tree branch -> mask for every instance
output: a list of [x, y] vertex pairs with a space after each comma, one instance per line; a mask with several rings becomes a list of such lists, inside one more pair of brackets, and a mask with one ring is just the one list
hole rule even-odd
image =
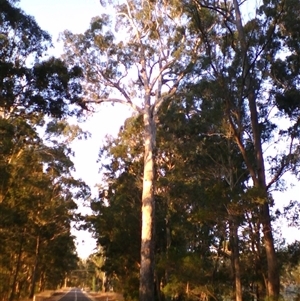
[[115, 104], [113, 103], [118, 103], [129, 106], [132, 109], [136, 112], [140, 114], [143, 114], [143, 109], [139, 106], [135, 104], [131, 101], [129, 101], [119, 98], [101, 98], [97, 100], [91, 100], [86, 102], [91, 104], [95, 103], [96, 104], [106, 103], [110, 103]]

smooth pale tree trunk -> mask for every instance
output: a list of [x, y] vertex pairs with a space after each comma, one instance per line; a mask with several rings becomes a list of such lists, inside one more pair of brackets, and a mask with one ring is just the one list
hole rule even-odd
[[156, 134], [155, 122], [154, 122], [151, 110], [150, 99], [146, 103], [144, 110], [144, 168], [143, 181], [142, 204], [142, 220], [141, 243], [141, 255], [140, 276], [139, 299], [141, 301], [153, 301], [154, 293], [154, 224], [155, 204], [153, 187], [154, 177], [154, 153]]
[[264, 162], [259, 124], [257, 109], [256, 98], [254, 89], [251, 83], [250, 72], [249, 68], [250, 68], [249, 60], [247, 54], [247, 44], [240, 11], [238, 1], [234, 0], [233, 2], [236, 15], [236, 25], [237, 27], [239, 40], [241, 45], [242, 53], [245, 62], [243, 75], [245, 80], [245, 87], [248, 92], [248, 99], [250, 112], [251, 124], [253, 135], [253, 139], [255, 154], [256, 171], [252, 170], [252, 178], [254, 185], [260, 192], [262, 196], [265, 200], [264, 204], [260, 207], [260, 213], [263, 227], [264, 241], [267, 260], [268, 270], [267, 288], [268, 296], [271, 300], [278, 300], [280, 291], [280, 280], [278, 270], [276, 254], [274, 246], [274, 241], [272, 232], [270, 212], [269, 209]]
[[103, 293], [106, 292], [107, 282], [107, 280], [106, 273], [103, 273], [102, 282], [102, 288], [101, 288]]

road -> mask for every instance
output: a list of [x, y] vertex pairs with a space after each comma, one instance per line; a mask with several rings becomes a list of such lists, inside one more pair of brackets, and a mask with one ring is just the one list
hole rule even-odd
[[92, 301], [80, 290], [82, 289], [76, 288], [72, 288], [65, 296], [58, 300], [61, 301]]

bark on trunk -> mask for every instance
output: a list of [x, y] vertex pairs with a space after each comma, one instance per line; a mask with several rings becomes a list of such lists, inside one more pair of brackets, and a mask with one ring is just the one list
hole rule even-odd
[[35, 258], [35, 262], [33, 268], [32, 276], [31, 287], [30, 291], [29, 298], [33, 298], [35, 291], [35, 287], [37, 271], [38, 261], [39, 254], [40, 248], [40, 237], [38, 234], [36, 242]]
[[278, 270], [277, 259], [275, 250], [274, 245], [274, 241], [272, 233], [270, 213], [269, 210], [269, 205], [266, 203], [262, 205], [262, 216], [263, 222], [262, 220], [264, 238], [265, 248], [267, 257], [268, 271], [267, 288], [268, 294], [271, 300], [278, 300], [280, 291], [280, 280]]
[[155, 130], [155, 124], [153, 120], [150, 103], [150, 98], [146, 103], [144, 114], [144, 133], [145, 137], [144, 169], [143, 181], [142, 204], [142, 216], [141, 251], [140, 279], [139, 296], [139, 301], [153, 301], [154, 295], [154, 221], [155, 205], [153, 189], [154, 173], [154, 151], [156, 135]]
[[[22, 233], [21, 240], [19, 246], [17, 258], [16, 269], [14, 274], [12, 286], [11, 291], [9, 298], [9, 301], [13, 301], [15, 296], [16, 288], [17, 284], [17, 280], [21, 264], [21, 261], [23, 252], [24, 234], [24, 233]], [[25, 232], [25, 230], [23, 231]]]
[[267, 288], [268, 296], [271, 300], [278, 300], [280, 291], [280, 281], [277, 264], [277, 259], [274, 245], [274, 241], [272, 231], [271, 220], [268, 201], [268, 194], [266, 185], [265, 170], [261, 140], [260, 129], [259, 129], [257, 109], [254, 93], [252, 92], [249, 96], [249, 104], [250, 110], [254, 144], [256, 158], [257, 170], [257, 179], [255, 183], [255, 187], [260, 191], [265, 200], [264, 204], [260, 208], [260, 212], [261, 220], [263, 228], [262, 229], [264, 237], [264, 245], [266, 253], [268, 270]]
[[[238, 228], [239, 228], [238, 218], [236, 212], [233, 210], [231, 213], [228, 209], [229, 218], [230, 238], [231, 254], [231, 258], [232, 268], [234, 276], [234, 281], [235, 297], [236, 301], [242, 301], [243, 298], [242, 293], [242, 288], [240, 267], [239, 244]], [[233, 191], [235, 187], [235, 182], [233, 172], [234, 168], [234, 164], [232, 161], [231, 156], [232, 150], [231, 143], [228, 139], [228, 155], [229, 153], [228, 160], [230, 171], [228, 177], [228, 181], [231, 191]]]
[[106, 286], [107, 280], [106, 273], [103, 273], [102, 282], [102, 291], [103, 293], [106, 292]]
[[44, 289], [45, 273], [45, 272], [46, 271], [42, 270], [39, 281], [38, 290], [39, 293], [43, 291]]
[[[167, 213], [166, 222], [166, 257], [168, 264], [169, 262], [169, 253], [171, 245], [171, 236], [170, 221], [169, 213]], [[167, 265], [165, 272], [165, 283], [166, 285], [169, 281], [169, 265]], [[169, 211], [169, 208], [168, 209]]]
[[236, 221], [232, 221], [230, 226], [231, 236], [232, 261], [234, 273], [235, 283], [235, 297], [236, 301], [242, 301], [242, 292], [241, 275], [240, 268], [239, 249], [238, 228]]
[[259, 127], [259, 123], [257, 110], [256, 97], [254, 89], [251, 83], [249, 59], [247, 55], [247, 44], [240, 11], [238, 1], [234, 0], [234, 5], [236, 17], [236, 24], [243, 57], [244, 57], [244, 69], [243, 74], [246, 91], [249, 103], [252, 130], [253, 134], [253, 142], [255, 151], [256, 167], [255, 175], [253, 178], [254, 186], [260, 191], [261, 195], [265, 200], [264, 204], [260, 208], [260, 213], [262, 221], [265, 247], [268, 267], [268, 284], [267, 286], [268, 296], [270, 300], [278, 300], [280, 291], [280, 281], [278, 272], [277, 261], [272, 231], [267, 192], [264, 161], [261, 140], [261, 135]]

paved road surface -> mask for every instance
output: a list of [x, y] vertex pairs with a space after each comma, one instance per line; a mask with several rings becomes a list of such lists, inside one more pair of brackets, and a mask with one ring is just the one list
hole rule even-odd
[[61, 301], [92, 301], [80, 290], [82, 289], [76, 288], [72, 288], [65, 296], [58, 300]]

